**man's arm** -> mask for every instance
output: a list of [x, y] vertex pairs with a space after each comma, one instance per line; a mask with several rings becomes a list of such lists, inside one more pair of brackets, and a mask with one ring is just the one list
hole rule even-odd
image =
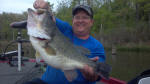
[[[105, 59], [105, 53], [103, 45], [98, 41], [94, 38], [93, 37], [90, 45], [94, 45], [91, 47], [89, 47], [89, 50], [91, 50], [91, 55], [88, 56], [91, 60], [96, 62], [97, 61], [101, 62], [105, 62], [106, 57]], [[84, 78], [90, 81], [94, 81], [92, 82], [97, 81], [98, 81], [102, 78], [101, 77], [95, 74], [92, 67], [88, 66], [85, 66], [84, 70], [81, 70], [82, 74], [83, 74]]]
[[61, 32], [65, 34], [65, 32], [70, 31], [72, 30], [72, 26], [68, 23], [57, 18], [56, 19], [56, 25]]

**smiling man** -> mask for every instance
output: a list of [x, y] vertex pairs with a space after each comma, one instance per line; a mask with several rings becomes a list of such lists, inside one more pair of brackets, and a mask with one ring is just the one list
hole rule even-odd
[[[72, 26], [68, 24], [68, 23], [61, 20], [57, 18], [54, 19], [58, 28], [64, 35], [70, 39], [75, 46], [81, 46], [89, 50], [90, 51], [90, 55], [87, 55], [88, 58], [94, 61], [106, 62], [105, 61], [105, 54], [104, 49], [101, 43], [90, 35], [90, 32], [94, 22], [93, 17], [93, 11], [91, 7], [86, 5], [78, 5], [74, 7], [72, 11]], [[87, 66], [83, 67], [85, 68], [81, 70], [77, 70], [78, 74], [77, 78], [70, 82], [65, 78], [64, 73], [60, 70], [54, 68], [50, 66], [47, 66], [46, 72], [43, 75], [41, 79], [37, 79], [26, 83], [24, 84], [94, 84], [101, 79], [101, 77], [95, 74], [95, 73], [91, 67], [87, 65]], [[43, 0], [36, 0], [33, 5], [35, 9], [39, 9], [40, 8], [45, 9], [49, 7], [48, 2], [46, 2]], [[20, 23], [22, 24], [26, 24], [25, 21], [24, 23]]]
[[[96, 40], [96, 39], [91, 36], [90, 35], [91, 28], [93, 25], [94, 20], [93, 19], [93, 12], [92, 8], [86, 5], [78, 5], [74, 7], [72, 11], [73, 18], [72, 19], [72, 26], [68, 24], [68, 23], [61, 20], [55, 17], [56, 25], [63, 34], [71, 40], [74, 44], [74, 45], [81, 46], [88, 49], [91, 53], [92, 54], [87, 57], [91, 58], [91, 60], [95, 61], [99, 61], [104, 62], [105, 60], [105, 56], [104, 49], [101, 43]], [[86, 67], [82, 70], [77, 70], [78, 74], [78, 77], [74, 80], [72, 82], [68, 82], [65, 77], [63, 72], [62, 72], [59, 70], [53, 68], [49, 66], [48, 66], [46, 71], [42, 77], [42, 80], [49, 84], [57, 83], [58, 84], [91, 84], [95, 84], [96, 80], [99, 80], [100, 78], [99, 76], [94, 73], [92, 68], [88, 66], [84, 66]], [[43, 0], [36, 0], [34, 4], [34, 8], [38, 9], [39, 8], [48, 8], [48, 3]]]
[[93, 12], [91, 8], [87, 6], [83, 5], [78, 5], [80, 6], [76, 6], [73, 10], [72, 15], [73, 13], [73, 21], [72, 19], [73, 25], [73, 32], [78, 38], [83, 39], [88, 39], [90, 35], [89, 36], [91, 28], [93, 24]]

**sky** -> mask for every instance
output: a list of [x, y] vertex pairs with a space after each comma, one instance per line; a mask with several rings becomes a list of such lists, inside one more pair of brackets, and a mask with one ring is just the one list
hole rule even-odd
[[[21, 13], [25, 11], [27, 11], [28, 8], [33, 8], [33, 2], [36, 0], [0, 0], [0, 13], [4, 12], [11, 13]], [[54, 4], [54, 9], [52, 10], [56, 10], [58, 3], [60, 0], [46, 0], [44, 1], [48, 1], [53, 4]]]

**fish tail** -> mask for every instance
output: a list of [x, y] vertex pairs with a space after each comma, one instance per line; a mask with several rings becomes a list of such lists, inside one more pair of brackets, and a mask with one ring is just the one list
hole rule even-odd
[[96, 69], [96, 73], [101, 76], [105, 78], [105, 79], [109, 79], [110, 72], [112, 68], [110, 68], [112, 67], [104, 62], [100, 62], [102, 63], [97, 63]]

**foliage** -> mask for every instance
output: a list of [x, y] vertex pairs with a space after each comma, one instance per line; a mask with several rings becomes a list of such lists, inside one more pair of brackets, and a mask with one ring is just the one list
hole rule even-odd
[[[0, 32], [0, 36], [1, 38], [0, 39], [3, 38], [6, 40], [12, 40], [14, 37], [15, 39], [15, 37], [17, 33], [17, 29], [14, 29], [10, 28], [10, 23], [17, 21], [21, 21], [26, 19], [27, 13], [25, 13], [25, 12], [21, 14], [7, 13], [3, 12], [5, 13], [0, 14], [0, 28], [1, 26]], [[27, 31], [23, 31], [24, 36], [25, 34], [25, 32]]]
[[[91, 34], [93, 35], [104, 44], [108, 45], [108, 44], [112, 45], [113, 44], [121, 44], [133, 42], [135, 43], [148, 42], [150, 41], [150, 0], [67, 0], [63, 0], [61, 1], [60, 1], [56, 11], [55, 12], [56, 17], [63, 20], [69, 22], [71, 25], [72, 21], [72, 9], [75, 5], [80, 4], [87, 4], [91, 6], [93, 8], [94, 12], [94, 23]], [[27, 13], [25, 12], [21, 14], [5, 13], [0, 14], [0, 32], [7, 32], [8, 34], [8, 36], [12, 36], [12, 31], [14, 31], [9, 26], [10, 23], [14, 21], [20, 21], [26, 19]], [[26, 32], [27, 31], [23, 31], [24, 35]], [[53, 4], [49, 4], [52, 6], [53, 6]]]
[[150, 18], [150, 0], [137, 0], [136, 5], [137, 3], [137, 9], [139, 10], [137, 10], [139, 13], [139, 19], [141, 19], [147, 21], [150, 19], [149, 16]]
[[[67, 21], [69, 21], [70, 24], [71, 22], [71, 8], [78, 4], [87, 4], [91, 6], [93, 8], [94, 12], [94, 18], [95, 22], [93, 27], [92, 30], [91, 34], [96, 35], [95, 37], [98, 39], [104, 38], [104, 44], [109, 42], [111, 44], [120, 44], [126, 42], [133, 42], [137, 43], [143, 41], [149, 41], [150, 39], [150, 34], [147, 32], [150, 32], [149, 25], [146, 23], [150, 23], [149, 16], [150, 18], [149, 9], [149, 0], [91, 0], [71, 0], [71, 2], [69, 6], [62, 3], [61, 3], [59, 8], [58, 6], [57, 14], [60, 19]], [[137, 7], [138, 5], [138, 9]]]
[[67, 1], [62, 1], [59, 5], [56, 12], [56, 17], [65, 21], [69, 22], [71, 25], [72, 19], [72, 8], [69, 6], [65, 4], [68, 4], [70, 2], [66, 0]]

